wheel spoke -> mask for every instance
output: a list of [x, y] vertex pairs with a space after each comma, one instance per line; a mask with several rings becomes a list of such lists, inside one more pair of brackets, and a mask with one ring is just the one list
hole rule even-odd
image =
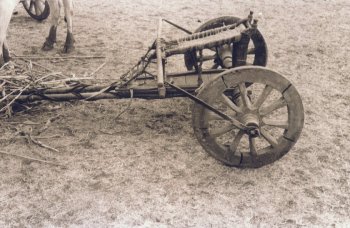
[[233, 153], [235, 153], [243, 136], [244, 135], [244, 131], [242, 130], [240, 130], [237, 134], [233, 141], [233, 142], [230, 147], [231, 151], [233, 151]]
[[36, 0], [36, 4], [40, 12], [40, 16], [44, 11], [45, 7], [45, 1], [41, 0]]
[[242, 100], [242, 102], [244, 106], [249, 108], [251, 105], [250, 99], [249, 98], [247, 94], [247, 90], [245, 84], [246, 83], [242, 83], [240, 84], [239, 85], [239, 89], [241, 94]]
[[260, 131], [260, 132], [263, 137], [272, 147], [276, 147], [278, 144], [277, 140], [267, 131], [261, 128]]
[[[224, 119], [224, 118], [209, 110], [208, 111], [207, 117], [208, 121], [214, 121], [216, 120], [221, 121], [219, 120], [225, 121], [229, 121], [231, 120]], [[231, 117], [235, 117], [236, 115], [234, 114], [230, 114]]]
[[255, 157], [257, 156], [257, 152], [256, 147], [255, 138], [251, 137], [249, 137], [249, 144], [250, 154]]
[[216, 69], [220, 66], [219, 65], [215, 63], [210, 69]]
[[286, 120], [273, 120], [264, 118], [263, 120], [263, 124], [265, 125], [272, 126], [284, 129], [287, 129], [289, 125], [288, 121]]
[[33, 13], [34, 1], [35, 0], [31, 0], [30, 2], [29, 11]]
[[208, 115], [207, 113], [208, 117], [207, 115], [208, 121], [219, 120], [226, 120], [224, 119], [218, 115], [213, 112], [208, 110]]
[[231, 99], [230, 99], [224, 94], [222, 94], [222, 97], [224, 102], [229, 108], [238, 113], [242, 113], [241, 107], [240, 109]]
[[39, 5], [37, 1], [36, 1], [34, 6], [35, 8], [35, 14], [38, 16], [42, 14], [40, 13], [42, 13]]
[[265, 107], [261, 108], [260, 113], [261, 116], [265, 116], [271, 113], [276, 110], [286, 106], [287, 104], [283, 97], [281, 97], [281, 98], [269, 105]]
[[29, 9], [29, 5], [30, 7], [28, 0], [24, 0], [24, 2], [23, 2], [26, 9]]
[[[202, 61], [206, 62], [205, 61], [213, 60], [218, 56], [215, 54], [213, 55], [207, 55], [202, 57]], [[197, 60], [200, 61], [200, 58]]]
[[254, 104], [254, 107], [257, 109], [259, 109], [269, 95], [273, 89], [271, 86], [267, 85], [266, 85], [264, 89]]
[[45, 1], [41, 0], [37, 0], [37, 3], [40, 7], [41, 12], [43, 12], [45, 8]]
[[225, 134], [231, 131], [236, 128], [234, 125], [230, 124], [228, 125], [227, 125], [223, 127], [211, 130], [210, 133], [211, 136], [216, 138]]

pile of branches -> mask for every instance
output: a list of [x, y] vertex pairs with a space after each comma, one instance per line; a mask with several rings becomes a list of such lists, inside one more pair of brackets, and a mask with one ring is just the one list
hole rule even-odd
[[31, 108], [29, 103], [24, 104], [17, 102], [18, 98], [26, 91], [30, 91], [51, 88], [58, 88], [80, 84], [80, 80], [91, 79], [96, 72], [103, 67], [105, 63], [100, 66], [100, 67], [90, 74], [80, 78], [76, 77], [74, 74], [66, 75], [61, 72], [56, 72], [40, 64], [27, 59], [21, 58], [23, 59], [16, 59], [16, 63], [11, 61], [7, 63], [0, 68], [0, 116], [11, 117], [13, 113], [19, 110], [27, 110]]
[[[6, 118], [10, 117], [15, 113], [32, 109], [37, 102], [27, 103], [23, 103], [19, 102], [20, 96], [29, 92], [52, 88], [50, 89], [79, 85], [86, 80], [95, 80], [94, 74], [104, 67], [106, 61], [91, 73], [86, 73], [81, 77], [77, 77], [73, 74], [67, 75], [61, 72], [57, 72], [27, 58], [17, 56], [15, 62], [11, 61], [0, 67], [0, 118]], [[12, 122], [5, 122], [0, 123], [1, 128], [5, 129], [2, 133], [0, 141], [11, 142], [18, 139], [24, 139], [28, 145], [35, 145], [52, 152], [60, 152], [56, 149], [38, 140], [45, 139], [50, 139], [60, 137], [59, 135], [48, 135], [44, 134], [52, 122], [58, 119], [61, 115], [55, 115], [42, 124], [28, 120], [21, 122], [17, 125]], [[23, 155], [0, 150], [0, 155], [11, 156], [31, 162], [35, 162], [64, 167], [66, 167], [59, 163], [52, 157], [48, 158], [36, 152], [35, 158], [27, 155]], [[69, 57], [35, 57], [34, 59], [52, 60], [53, 59], [70, 59], [105, 58], [103, 57], [81, 56], [71, 56]], [[38, 154], [41, 158], [36, 158]]]

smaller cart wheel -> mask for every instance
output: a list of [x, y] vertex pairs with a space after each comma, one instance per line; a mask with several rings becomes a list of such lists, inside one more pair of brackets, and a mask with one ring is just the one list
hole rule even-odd
[[[258, 29], [256, 33], [252, 34], [249, 44], [247, 52], [248, 56], [247, 57], [247, 65], [267, 66], [268, 52], [266, 43], [262, 35]], [[215, 18], [208, 21], [195, 30], [195, 33], [201, 32], [212, 29], [218, 28], [224, 26], [233, 24], [238, 22], [241, 18], [230, 16], [224, 16], [222, 17]], [[218, 50], [212, 49], [214, 50], [208, 49], [202, 51], [204, 51], [208, 57], [203, 58], [207, 60], [212, 60], [214, 63], [211, 64], [212, 68], [218, 68], [220, 65], [222, 68], [226, 68], [219, 62], [221, 62], [218, 56]], [[186, 68], [191, 71], [196, 63], [193, 57], [197, 55], [195, 49], [185, 54], [184, 58], [186, 67]], [[241, 29], [247, 28], [244, 25], [240, 25]], [[209, 57], [212, 56], [212, 58]]]
[[225, 71], [203, 86], [199, 92], [198, 97], [213, 107], [243, 124], [248, 129], [242, 130], [236, 127], [231, 121], [225, 120], [203, 106], [197, 103], [194, 105], [193, 116], [193, 126], [195, 134], [199, 142], [208, 153], [220, 161], [230, 166], [254, 168], [263, 166], [273, 162], [285, 155], [293, 146], [299, 138], [303, 127], [304, 117], [302, 101], [295, 87], [285, 78], [279, 74], [266, 68], [257, 66], [245, 66], [235, 68]]
[[44, 20], [49, 16], [50, 12], [50, 8], [48, 3], [47, 0], [23, 0], [22, 3], [25, 9], [30, 16], [34, 19], [40, 21]]

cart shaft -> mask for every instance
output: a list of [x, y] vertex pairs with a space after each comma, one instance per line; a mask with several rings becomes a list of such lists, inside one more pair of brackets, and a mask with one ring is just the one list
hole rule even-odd
[[[143, 89], [138, 88], [132, 89], [119, 89], [109, 92], [101, 93], [97, 95], [93, 92], [73, 93], [75, 92], [63, 93], [41, 94], [25, 95], [21, 95], [17, 97], [16, 102], [29, 102], [45, 100], [57, 102], [70, 101], [75, 100], [79, 100], [94, 101], [104, 99], [119, 99], [130, 98], [153, 99], [169, 98], [178, 97], [186, 97], [186, 95], [173, 88], [166, 88], [167, 94], [163, 97], [159, 96], [158, 87], [153, 87], [155, 88]], [[194, 94], [196, 87], [188, 87], [184, 88], [188, 93]], [[8, 99], [14, 99], [17, 95], [8, 96]]]

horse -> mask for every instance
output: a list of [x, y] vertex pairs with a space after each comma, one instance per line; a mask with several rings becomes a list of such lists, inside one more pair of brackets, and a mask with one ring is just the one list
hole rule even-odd
[[[73, 8], [73, 0], [47, 0], [49, 4], [51, 17], [51, 24], [48, 37], [46, 39], [42, 47], [43, 51], [48, 51], [53, 49], [56, 42], [56, 33], [60, 18], [60, 12], [63, 5], [65, 15], [65, 19], [67, 23], [67, 34], [66, 39], [63, 50], [64, 53], [70, 53], [74, 48], [73, 25], [72, 26]], [[7, 45], [6, 38], [7, 31], [14, 9], [21, 0], [0, 0], [0, 66], [9, 61], [10, 59], [10, 53]], [[31, 0], [34, 1], [41, 1], [39, 0]]]

